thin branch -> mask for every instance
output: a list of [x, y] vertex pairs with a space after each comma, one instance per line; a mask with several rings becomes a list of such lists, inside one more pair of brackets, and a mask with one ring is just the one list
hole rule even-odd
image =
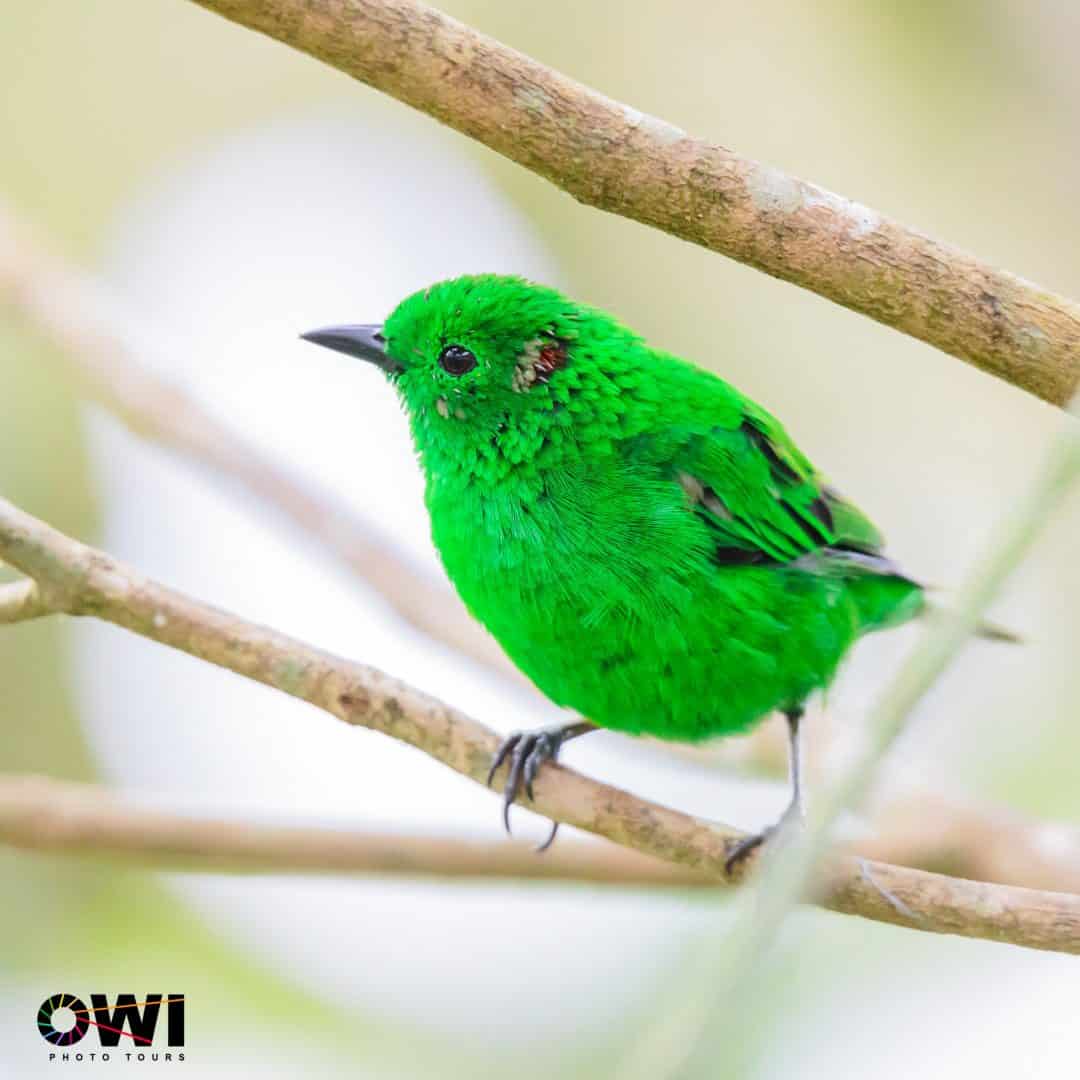
[[63, 782], [39, 776], [0, 776], [0, 842], [22, 851], [119, 858], [157, 869], [254, 874], [313, 873], [566, 881], [626, 886], [715, 886], [714, 880], [702, 873], [607, 843], [566, 841], [552, 850], [551, 857], [538, 858], [532, 845], [520, 842], [370, 833], [329, 827], [291, 826], [196, 816], [148, 808], [118, 798], [95, 786]]
[[698, 138], [596, 92], [415, 0], [194, 0], [201, 6], [292, 46], [432, 116], [556, 184], [580, 202], [648, 224], [803, 287], [937, 347], [1053, 403], [1063, 405], [1080, 382], [1080, 306], [833, 193]]
[[194, 396], [140, 360], [130, 332], [115, 315], [117, 304], [93, 281], [46, 250], [10, 209], [0, 200], [0, 307], [7, 307], [49, 338], [83, 392], [100, 404], [133, 433], [182, 456], [241, 486], [287, 517], [368, 583], [407, 623], [436, 640], [501, 673], [521, 678], [489, 635], [469, 615], [445, 582], [418, 570], [374, 524], [362, 521], [339, 499], [303, 480], [216, 418]]
[[[328, 654], [289, 637], [194, 600], [150, 580], [111, 557], [67, 537], [0, 498], [0, 557], [38, 582], [42, 598], [50, 610], [94, 616], [303, 700], [350, 724], [376, 730], [418, 748], [481, 785], [498, 740], [496, 734], [460, 712], [375, 669]], [[981, 883], [845, 856], [832, 860], [828, 885], [817, 901], [833, 910], [934, 932], [951, 933], [1080, 954], [1080, 896]], [[743, 834], [642, 799], [558, 765], [546, 764], [536, 779], [534, 808], [545, 816], [578, 827], [648, 855], [715, 876], [719, 884], [737, 884], [753, 864], [752, 858], [728, 875], [724, 860]]]
[[[608, 843], [583, 843], [566, 837], [541, 859], [529, 843], [379, 833], [339, 827], [282, 825], [149, 808], [94, 785], [73, 783], [32, 775], [0, 775], [0, 843], [26, 852], [126, 859], [149, 868], [222, 873], [310, 873], [544, 880], [642, 887], [718, 887], [718, 878], [704, 869], [681, 866]], [[927, 796], [922, 802], [908, 801], [889, 808], [885, 829], [859, 841], [852, 853], [877, 863], [895, 862], [921, 869], [948, 868], [953, 875], [1030, 888], [1080, 893], [1080, 833], [1063, 825], [1030, 822], [1002, 813], [992, 819], [975, 807], [965, 811], [937, 796]]]

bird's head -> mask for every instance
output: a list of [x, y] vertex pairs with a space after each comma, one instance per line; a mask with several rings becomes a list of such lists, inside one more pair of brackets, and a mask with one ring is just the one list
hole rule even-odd
[[[396, 387], [408, 411], [421, 457], [456, 455], [484, 460], [497, 457], [512, 464], [562, 440], [583, 408], [595, 407], [597, 395], [579, 393], [600, 376], [594, 342], [637, 341], [608, 316], [574, 303], [554, 290], [512, 276], [480, 275], [460, 277], [430, 286], [403, 300], [383, 324], [333, 326], [303, 334], [303, 338], [376, 364]], [[617, 396], [619, 388], [604, 375], [611, 396]]]

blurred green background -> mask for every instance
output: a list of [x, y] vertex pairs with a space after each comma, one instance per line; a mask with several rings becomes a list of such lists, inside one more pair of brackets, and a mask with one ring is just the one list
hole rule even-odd
[[[1066, 295], [1080, 296], [1076, 195], [1080, 182], [1080, 15], [1071, 3], [957, 0], [906, 5], [789, 0], [759, 6], [702, 0], [525, 4], [456, 0], [442, 9], [622, 101], [844, 194]], [[1026, 482], [1057, 420], [1054, 410], [934, 350], [758, 273], [630, 222], [583, 208], [545, 183], [461, 138], [460, 143], [544, 240], [574, 294], [616, 312], [652, 340], [713, 367], [780, 415], [807, 451], [885, 527], [899, 559], [929, 581], [957, 582]], [[206, 146], [328, 102], [364, 117], [375, 91], [180, 0], [37, 0], [6, 6], [0, 50], [0, 192], [72, 259], [92, 268], [103, 254], [113, 221], [141, 192]], [[489, 1055], [479, 1038], [452, 1039], [415, 1018], [362, 1014], [321, 997], [232, 941], [152, 875], [0, 852], [0, 1029], [7, 1047], [24, 1038], [40, 998], [62, 987], [153, 980], [190, 997], [189, 1034], [199, 1031], [198, 1069], [385, 1076], [605, 1076], [611, 1052], [651, 1007], [650, 986], [641, 986], [641, 1007], [601, 1037], [576, 1038], [574, 1014], [590, 1007], [567, 987], [565, 1036], [556, 1043], [508, 1045]], [[963, 793], [1064, 822], [1080, 821], [1077, 643], [1080, 639], [1079, 507], [1074, 503], [1055, 522], [996, 613], [1032, 639], [1019, 659], [978, 651], [947, 678], [948, 705], [911, 737], [919, 764]], [[859, 976], [917, 1018], [922, 982], [939, 957], [1009, 979], [1024, 955], [986, 945], [956, 945], [815, 913], [803, 913], [800, 941], [783, 952], [753, 1039], [718, 1065], [716, 1075], [820, 1075], [776, 1050], [798, 1015], [804, 1046], [853, 1040], [851, 1013], [828, 1004], [836, 953], [859, 956]], [[70, 534], [93, 539], [102, 513], [77, 399], [38, 337], [0, 310], [0, 492]], [[56, 619], [0, 632], [0, 770], [89, 780], [96, 774], [70, 673], [68, 627]], [[952, 1017], [949, 1038], [924, 1029], [925, 1053], [957, 1076], [979, 1029], [979, 1007], [971, 1002]], [[1032, 1064], [1031, 1029], [1018, 1022], [1015, 1046], [998, 1052], [998, 1065]], [[1066, 1054], [1071, 1039], [1059, 1030], [1052, 1041]], [[439, 183], [437, 167], [418, 182]]]

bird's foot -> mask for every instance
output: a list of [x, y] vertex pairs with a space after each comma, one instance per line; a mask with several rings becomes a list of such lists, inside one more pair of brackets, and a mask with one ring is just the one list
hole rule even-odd
[[751, 854], [772, 840], [778, 833], [785, 832], [790, 828], [801, 829], [805, 823], [801, 807], [793, 803], [775, 824], [764, 829], [758, 833], [746, 836], [732, 845], [725, 858], [725, 873], [729, 878]]
[[[502, 741], [493, 758], [487, 778], [488, 787], [500, 765], [509, 760], [507, 779], [503, 791], [503, 821], [507, 834], [511, 833], [510, 820], [510, 808], [523, 789], [531, 802], [534, 798], [533, 783], [542, 764], [547, 761], [556, 762], [563, 743], [569, 739], [595, 728], [591, 723], [581, 722], [572, 724], [555, 726], [529, 732], [514, 732]], [[546, 840], [535, 850], [542, 853], [553, 843], [560, 823], [554, 822]]]

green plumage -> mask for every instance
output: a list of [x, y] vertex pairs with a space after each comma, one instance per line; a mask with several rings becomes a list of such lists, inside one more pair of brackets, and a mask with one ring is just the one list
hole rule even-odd
[[472, 614], [489, 629], [512, 659], [549, 698], [607, 728], [682, 741], [744, 730], [774, 709], [796, 710], [812, 692], [829, 684], [845, 651], [864, 633], [903, 622], [922, 609], [922, 590], [881, 556], [882, 538], [866, 517], [829, 487], [772, 416], [717, 376], [649, 346], [611, 317], [520, 279], [487, 275], [444, 281], [403, 301], [382, 328], [393, 381], [405, 403], [423, 470], [433, 536], [449, 575]]

